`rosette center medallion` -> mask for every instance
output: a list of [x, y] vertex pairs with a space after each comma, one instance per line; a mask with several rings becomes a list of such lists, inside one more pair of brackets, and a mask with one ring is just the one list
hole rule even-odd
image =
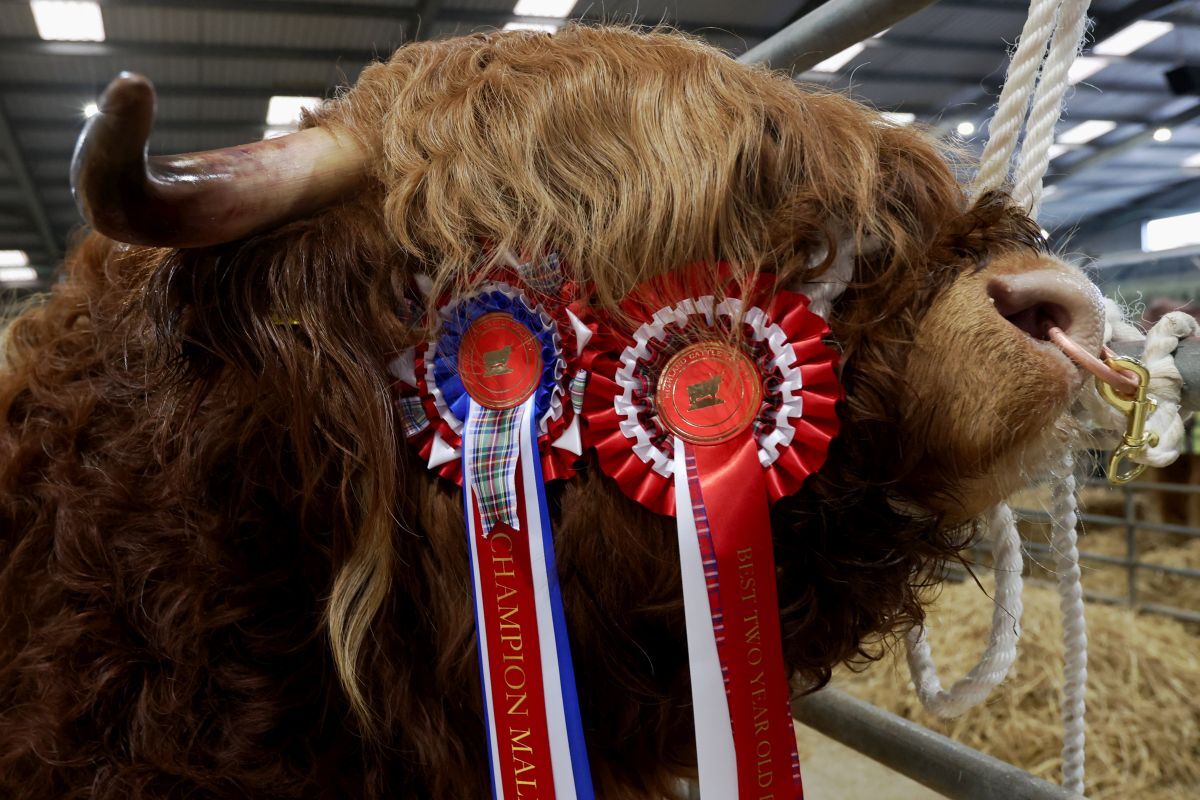
[[660, 422], [673, 433], [688, 442], [699, 444], [715, 444], [729, 440], [746, 429], [759, 413], [762, 402], [762, 381], [754, 364], [747, 355], [734, 347], [720, 342], [700, 342], [686, 346], [671, 357], [664, 367], [658, 381], [655, 396]]
[[458, 356], [459, 376], [466, 391], [479, 405], [498, 410], [516, 407], [529, 398], [541, 380], [543, 369], [540, 343], [531, 331], [508, 313], [494, 312], [483, 315], [470, 324], [462, 338]]

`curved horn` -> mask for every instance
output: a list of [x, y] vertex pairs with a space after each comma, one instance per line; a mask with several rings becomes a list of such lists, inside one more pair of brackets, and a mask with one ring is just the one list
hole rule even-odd
[[147, 157], [147, 144], [153, 123], [155, 95], [152, 83], [142, 76], [124, 72], [111, 82], [98, 102], [99, 111], [86, 124], [77, 145], [71, 167], [72, 189], [81, 213], [96, 230], [113, 239], [133, 244], [187, 248], [228, 242], [313, 212], [354, 190], [366, 177], [366, 157], [360, 145], [344, 134], [322, 128], [311, 128], [285, 136], [238, 147], [182, 155]]

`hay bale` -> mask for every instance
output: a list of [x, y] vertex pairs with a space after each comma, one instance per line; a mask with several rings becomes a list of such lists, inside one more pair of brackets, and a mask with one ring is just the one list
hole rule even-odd
[[[1087, 608], [1090, 648], [1088, 697], [1087, 793], [1094, 800], [1136, 797], [1140, 800], [1172, 800], [1200, 796], [1200, 640], [1175, 621], [1091, 603]], [[1027, 587], [1020, 657], [1008, 679], [984, 705], [955, 720], [941, 720], [923, 711], [912, 689], [902, 653], [895, 653], [857, 675], [845, 669], [835, 676], [834, 684], [869, 701], [1055, 782], [1061, 779], [1059, 697], [1062, 680], [1062, 653], [1057, 595], [1051, 589]], [[983, 649], [991, 614], [991, 600], [973, 584], [948, 584], [930, 612], [930, 638], [945, 684], [963, 675]]]

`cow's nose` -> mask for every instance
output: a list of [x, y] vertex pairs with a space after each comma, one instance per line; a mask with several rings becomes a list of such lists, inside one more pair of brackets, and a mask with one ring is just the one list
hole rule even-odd
[[1058, 326], [1089, 353], [1098, 354], [1102, 345], [1104, 317], [1103, 300], [1097, 287], [1080, 274], [1073, 271], [1048, 268], [1021, 273], [992, 277], [987, 283], [987, 291], [998, 313], [1034, 339], [1047, 340], [1049, 327]]

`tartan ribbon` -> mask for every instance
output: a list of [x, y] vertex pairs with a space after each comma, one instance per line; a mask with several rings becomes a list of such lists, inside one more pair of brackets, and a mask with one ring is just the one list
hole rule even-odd
[[420, 398], [413, 396], [401, 396], [397, 401], [401, 422], [402, 432], [406, 438], [412, 438], [428, 427], [429, 421]]
[[516, 532], [521, 530], [517, 517], [516, 476], [519, 453], [518, 442], [518, 429], [524, 408], [494, 409], [476, 406], [467, 423], [470, 446], [466, 458], [470, 458], [472, 488], [485, 536], [498, 524], [503, 523]]
[[588, 377], [587, 371], [580, 369], [570, 383], [569, 392], [572, 407], [577, 416], [582, 414], [584, 399]]

